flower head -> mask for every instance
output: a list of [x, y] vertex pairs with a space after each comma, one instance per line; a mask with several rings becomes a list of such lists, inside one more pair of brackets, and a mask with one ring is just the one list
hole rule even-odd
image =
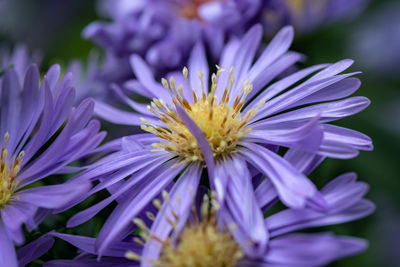
[[[223, 95], [221, 100], [217, 100], [216, 93], [219, 75], [223, 70], [219, 69], [217, 73], [212, 75], [212, 83], [210, 92], [206, 94], [203, 82], [203, 73], [199, 71], [199, 79], [201, 86], [201, 95], [197, 95], [194, 89], [192, 91], [192, 100], [187, 100], [183, 93], [182, 85], [176, 88], [175, 81], [172, 76], [169, 83], [164, 79], [161, 81], [170, 94], [174, 105], [181, 105], [185, 111], [196, 124], [204, 134], [211, 148], [214, 157], [218, 159], [234, 152], [239, 142], [251, 129], [246, 127], [247, 122], [255, 115], [257, 108], [252, 109], [244, 115], [240, 112], [245, 102], [247, 95], [251, 92], [252, 86], [248, 81], [243, 84], [243, 91], [236, 96], [230, 96], [235, 80], [233, 67], [230, 71], [228, 83], [225, 87]], [[148, 122], [149, 125], [142, 125], [142, 129], [155, 135], [165, 140], [158, 143], [153, 144], [154, 147], [173, 152], [187, 162], [200, 160], [204, 161], [203, 155], [197, 141], [180, 117], [173, 106], [167, 106], [163, 100], [154, 99], [147, 108], [162, 121], [165, 128], [159, 127]], [[183, 73], [187, 83], [189, 84], [187, 68], [184, 68]], [[229, 102], [230, 98], [234, 98], [234, 103], [230, 106]]]
[[0, 167], [0, 242], [1, 249], [0, 266], [17, 266], [13, 243], [21, 244], [24, 239], [22, 228], [24, 223], [30, 231], [37, 226], [49, 211], [54, 209], [61, 208], [74, 198], [89, 189], [90, 183], [84, 182], [78, 184], [69, 182], [63, 184], [25, 187], [53, 174], [72, 172], [78, 170], [73, 168], [69, 169], [68, 164], [90, 153], [101, 141], [104, 137], [104, 133], [99, 133], [99, 122], [90, 119], [93, 108], [93, 102], [89, 99], [84, 101], [75, 109], [72, 105], [74, 97], [74, 89], [69, 86], [68, 78], [58, 83], [59, 73], [59, 66], [53, 66], [46, 75], [40, 84], [39, 79], [39, 72], [37, 66], [31, 65], [25, 75], [23, 86], [19, 85], [21, 78], [13, 68], [7, 69], [2, 79], [0, 87], [1, 95], [1, 114], [0, 133], [3, 137], [0, 141], [1, 150]]
[[[176, 242], [170, 238], [166, 240], [157, 240], [157, 236], [152, 235], [143, 220], [137, 218], [133, 220], [134, 222], [142, 232], [141, 237], [147, 240], [154, 239], [163, 244], [163, 249], [159, 258], [157, 261], [149, 261], [155, 266], [164, 266], [168, 267], [177, 266], [214, 266], [218, 267], [229, 266], [236, 266], [236, 264], [243, 256], [243, 251], [233, 238], [228, 227], [221, 229], [217, 224], [217, 217], [218, 205], [216, 200], [215, 192], [209, 199], [208, 195], [204, 195], [204, 199], [199, 210], [194, 206], [192, 206], [192, 212], [193, 220], [187, 220], [187, 225], [177, 239]], [[130, 250], [125, 257], [135, 260], [141, 260], [140, 256]], [[179, 216], [171, 209], [174, 218], [167, 221], [175, 228]], [[169, 202], [169, 198], [168, 193], [164, 192], [162, 196]], [[161, 208], [157, 202], [159, 200], [155, 200], [155, 205]]]
[[[102, 177], [97, 186], [82, 198], [107, 188], [112, 192], [110, 197], [71, 218], [69, 226], [77, 225], [89, 219], [114, 200], [119, 199], [119, 204], [107, 220], [96, 241], [100, 254], [124, 231], [131, 219], [138, 214], [164, 189], [174, 192], [180, 192], [183, 204], [182, 213], [189, 208], [187, 187], [191, 186], [196, 193], [201, 183], [205, 183], [217, 192], [218, 201], [235, 211], [233, 220], [241, 224], [245, 234], [259, 248], [255, 253], [261, 253], [267, 245], [269, 234], [263, 225], [263, 214], [257, 207], [253, 177], [258, 174], [266, 175], [261, 191], [273, 189], [262, 201], [278, 198], [289, 207], [298, 209], [308, 207], [318, 210], [326, 209], [326, 202], [313, 184], [304, 174], [314, 168], [326, 157], [348, 158], [357, 155], [359, 150], [371, 150], [372, 146], [370, 138], [352, 130], [328, 124], [328, 122], [356, 113], [368, 106], [369, 100], [363, 97], [345, 98], [359, 88], [359, 79], [348, 78], [355, 74], [338, 74], [351, 65], [351, 61], [342, 61], [335, 64], [319, 65], [301, 70], [271, 84], [266, 85], [301, 58], [298, 53], [286, 52], [293, 37], [292, 27], [284, 28], [270, 44], [256, 61], [252, 63], [261, 35], [261, 28], [256, 26], [240, 41], [231, 43], [225, 48], [219, 69], [211, 78], [211, 84], [208, 88], [208, 64], [201, 44], [193, 50], [188, 69], [170, 74], [169, 83], [163, 79], [162, 85], [155, 82], [147, 65], [137, 56], [132, 57], [132, 65], [138, 79], [129, 83], [131, 90], [153, 99], [153, 104], [143, 105], [130, 99], [117, 87], [113, 88], [128, 105], [142, 114], [137, 114], [119, 110], [101, 102], [96, 102], [95, 113], [112, 122], [133, 125], [147, 123], [142, 128], [151, 133], [129, 136], [113, 142], [104, 148], [104, 152], [112, 152], [75, 180], [94, 180]], [[280, 145], [289, 149], [283, 157], [276, 153]], [[168, 230], [158, 225], [163, 234]]]

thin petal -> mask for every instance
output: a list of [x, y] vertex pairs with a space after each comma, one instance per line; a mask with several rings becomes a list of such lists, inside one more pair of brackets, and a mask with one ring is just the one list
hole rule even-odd
[[2, 221], [0, 219], [0, 266], [14, 267], [18, 267], [17, 257], [16, 254], [12, 240], [9, 237], [6, 229]]
[[[151, 227], [150, 232], [162, 240], [166, 240], [172, 229], [171, 225], [167, 221], [167, 219], [174, 221], [174, 218], [172, 214], [171, 209], [175, 212], [179, 219], [175, 222], [177, 226], [175, 230], [178, 234], [181, 229], [186, 223], [187, 218], [190, 212], [190, 208], [192, 204], [192, 198], [191, 194], [195, 194], [200, 181], [201, 171], [201, 167], [199, 164], [195, 164], [187, 169], [173, 186], [169, 193], [170, 203], [164, 202], [154, 222]], [[142, 257], [146, 259], [151, 259], [155, 260], [157, 259], [162, 248], [161, 244], [151, 239], [144, 246]], [[148, 262], [143, 262], [141, 266], [150, 266]], [[178, 202], [178, 196], [182, 200]]]
[[[249, 143], [246, 143], [244, 148], [240, 150], [240, 153], [253, 165], [268, 177], [275, 187], [281, 200], [286, 205], [293, 208], [300, 208], [305, 207], [307, 200], [315, 198], [318, 193], [315, 186], [302, 174], [296, 170], [286, 161], [274, 153], [266, 149], [261, 146]], [[327, 203], [319, 203], [323, 206]]]
[[36, 259], [40, 257], [48, 251], [52, 247], [54, 243], [54, 239], [50, 236], [48, 235], [44, 235], [42, 236], [36, 240], [22, 247], [17, 251], [18, 261], [19, 266], [24, 266]]

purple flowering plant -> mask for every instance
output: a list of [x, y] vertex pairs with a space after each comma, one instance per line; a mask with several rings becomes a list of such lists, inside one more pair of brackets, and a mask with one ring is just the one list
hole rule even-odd
[[[231, 0], [104, 0], [99, 2], [99, 10], [110, 18], [110, 22], [93, 22], [83, 30], [83, 37], [94, 41], [104, 49], [103, 59], [93, 52], [84, 62], [72, 61], [64, 68], [54, 64], [42, 77], [36, 64], [41, 58], [19, 45], [10, 53], [6, 49], [0, 52], [0, 266], [24, 266], [44, 255], [45, 266], [321, 266], [364, 251], [369, 246], [365, 240], [326, 232], [316, 233], [302, 230], [349, 222], [373, 213], [374, 205], [364, 198], [369, 188], [365, 183], [356, 181], [355, 173], [347, 173], [333, 179], [320, 189], [308, 177], [326, 158], [349, 159], [373, 148], [371, 138], [360, 132], [334, 124], [337, 120], [357, 114], [369, 106], [371, 100], [362, 96], [351, 96], [360, 88], [359, 72], [345, 72], [354, 62], [348, 59], [301, 68], [305, 55], [289, 50], [294, 37], [294, 27], [303, 33], [323, 23], [356, 13], [367, 2], [362, 0], [349, 1]], [[49, 258], [47, 253], [53, 246], [55, 237], [66, 241], [79, 249], [74, 259]], [[68, 210], [71, 217], [62, 219], [62, 229], [56, 226], [39, 230], [45, 219]], [[74, 227], [96, 220], [92, 236]], [[112, 137], [103, 143], [106, 134], [92, 114], [104, 121]], [[71, 209], [84, 201], [83, 210]], [[125, 135], [127, 130], [138, 134]]]

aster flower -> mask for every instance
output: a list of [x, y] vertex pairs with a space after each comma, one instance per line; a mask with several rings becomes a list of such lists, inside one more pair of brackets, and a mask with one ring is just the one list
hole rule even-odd
[[13, 68], [7, 69], [3, 77], [0, 89], [1, 95], [1, 113], [0, 134], [3, 138], [0, 141], [1, 152], [0, 165], [0, 266], [17, 266], [17, 259], [14, 249], [14, 243], [22, 245], [24, 238], [21, 225], [25, 224], [28, 230], [34, 229], [52, 209], [59, 208], [71, 200], [89, 189], [90, 183], [84, 182], [78, 184], [69, 182], [63, 184], [40, 186], [35, 186], [34, 183], [53, 174], [72, 172], [77, 169], [66, 165], [90, 153], [101, 141], [104, 137], [104, 133], [99, 133], [99, 122], [90, 120], [93, 109], [93, 102], [89, 99], [84, 101], [75, 110], [72, 105], [74, 97], [74, 89], [68, 86], [67, 78], [58, 83], [60, 67], [56, 65], [51, 68], [41, 83], [38, 68], [34, 64], [28, 68], [22, 87], [17, 73]]
[[186, 61], [193, 46], [199, 41], [204, 42], [209, 49], [212, 56], [217, 57], [221, 51], [225, 38], [232, 35], [240, 36], [246, 31], [260, 13], [261, 0], [230, 0], [226, 1], [212, 0], [172, 0], [128, 1], [124, 0], [114, 1], [101, 1], [101, 10], [113, 19], [111, 23], [101, 22], [93, 22], [83, 32], [84, 37], [93, 40], [110, 54], [114, 55], [121, 62], [118, 66], [118, 72], [126, 73], [122, 69], [128, 70], [128, 59], [133, 53], [143, 55], [155, 70], [175, 69], [181, 66]]
[[[273, 186], [274, 192], [285, 205], [294, 208], [311, 207], [318, 210], [326, 208], [326, 203], [309, 179], [294, 166], [309, 163], [317, 164], [325, 157], [349, 158], [357, 155], [359, 149], [368, 150], [372, 149], [371, 140], [363, 134], [327, 123], [358, 112], [368, 106], [369, 100], [363, 97], [354, 97], [338, 100], [352, 94], [359, 86], [359, 79], [347, 78], [355, 74], [338, 74], [350, 66], [353, 61], [345, 60], [334, 64], [320, 65], [304, 69], [274, 83], [263, 90], [266, 85], [300, 58], [299, 54], [287, 51], [294, 34], [291, 27], [283, 29], [265, 50], [256, 62], [252, 63], [261, 35], [261, 29], [258, 25], [249, 31], [241, 41], [230, 43], [224, 50], [220, 67], [211, 78], [210, 92], [206, 92], [208, 85], [208, 65], [201, 44], [194, 49], [189, 65], [182, 73], [174, 73], [169, 80], [161, 80], [164, 87], [155, 82], [147, 65], [137, 56], [132, 57], [132, 64], [138, 80], [131, 83], [132, 90], [154, 99], [150, 107], [137, 103], [128, 98], [119, 90], [121, 97], [132, 107], [143, 114], [137, 114], [118, 110], [99, 101], [94, 108], [100, 116], [113, 122], [135, 125], [145, 122], [142, 128], [149, 133], [130, 136], [106, 145], [104, 151], [118, 150], [93, 165], [87, 172], [73, 178], [77, 180], [99, 180], [99, 184], [83, 198], [106, 188], [110, 191], [111, 196], [71, 218], [68, 225], [74, 226], [88, 220], [110, 203], [117, 199], [118, 204], [99, 233], [97, 247], [100, 254], [129, 224], [131, 218], [136, 216], [146, 205], [164, 189], [179, 192], [183, 200], [182, 209], [187, 210], [190, 206], [186, 200], [190, 197], [187, 188], [192, 187], [196, 193], [201, 179], [217, 192], [219, 203], [227, 203], [238, 216], [234, 218], [242, 222], [249, 238], [262, 249], [268, 241], [268, 233], [263, 226], [262, 213], [257, 207], [252, 181], [253, 176], [261, 173], [267, 177], [262, 187], [266, 189], [269, 181]], [[290, 148], [283, 158], [275, 152], [280, 146]], [[240, 216], [251, 219], [241, 221]], [[243, 206], [241, 196], [246, 196]], [[311, 78], [305, 78], [318, 70]], [[206, 166], [207, 174], [202, 171]]]
[[[321, 191], [323, 198], [327, 201], [328, 209], [324, 212], [319, 212], [309, 208], [299, 209], [286, 209], [264, 218], [264, 227], [268, 229], [270, 236], [266, 249], [257, 257], [253, 256], [249, 240], [238, 244], [236, 236], [241, 236], [240, 227], [229, 222], [230, 214], [224, 211], [224, 207], [219, 205], [215, 194], [211, 193], [211, 200], [206, 193], [202, 202], [200, 193], [192, 203], [190, 212], [182, 215], [180, 207], [182, 203], [177, 192], [171, 195], [164, 192], [164, 203], [156, 199], [152, 202], [160, 211], [155, 215], [151, 212], [146, 212], [147, 220], [135, 218], [134, 222], [141, 231], [139, 236], [134, 237], [135, 244], [129, 240], [133, 237], [123, 238], [113, 244], [105, 251], [102, 258], [97, 258], [96, 243], [94, 238], [56, 233], [50, 233], [50, 235], [64, 240], [79, 248], [81, 254], [72, 260], [56, 260], [48, 262], [44, 266], [68, 266], [80, 264], [84, 266], [139, 266], [138, 260], [142, 266], [273, 266], [320, 266], [325, 265], [335, 260], [362, 252], [367, 246], [367, 242], [361, 239], [343, 236], [337, 236], [331, 233], [299, 233], [298, 231], [304, 229], [348, 222], [367, 216], [374, 210], [374, 206], [370, 201], [363, 199], [368, 189], [367, 185], [361, 182], [357, 182], [355, 174], [347, 173], [336, 178], [325, 186]], [[163, 223], [171, 230], [162, 236], [154, 230], [154, 225], [158, 223], [158, 218], [163, 218]], [[124, 256], [137, 262], [127, 262]], [[186, 224], [180, 225], [181, 220]]]
[[353, 17], [363, 11], [369, 2], [368, 0], [326, 0], [322, 1], [318, 0], [269, 0], [263, 2], [264, 23], [266, 32], [273, 32], [278, 29], [283, 25], [292, 25], [300, 32], [309, 32], [324, 25]]

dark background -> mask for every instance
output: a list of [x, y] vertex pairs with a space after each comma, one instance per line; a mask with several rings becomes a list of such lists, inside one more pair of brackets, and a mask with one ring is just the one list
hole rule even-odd
[[[373, 215], [355, 222], [319, 229], [333, 231], [338, 234], [358, 236], [370, 240], [370, 247], [365, 253], [333, 263], [332, 266], [400, 266], [400, 181], [398, 173], [400, 173], [400, 49], [400, 1], [376, 0], [371, 1], [367, 9], [353, 19], [327, 25], [311, 33], [297, 36], [292, 49], [303, 53], [308, 56], [304, 66], [335, 61], [345, 58], [351, 58], [357, 60], [351, 70], [364, 72], [358, 76], [363, 84], [356, 94], [369, 97], [373, 103], [368, 109], [359, 114], [342, 120], [338, 123], [369, 135], [373, 140], [375, 148], [373, 152], [361, 152], [357, 158], [349, 160], [340, 160], [328, 159], [310, 176], [319, 187], [343, 172], [353, 171], [359, 174], [359, 179], [370, 184], [369, 198], [375, 202], [377, 209]], [[34, 1], [24, 0], [12, 0], [5, 3], [0, 0], [0, 45], [22, 43], [27, 44], [31, 49], [43, 51], [42, 69], [46, 70], [52, 63], [58, 63], [64, 66], [73, 58], [86, 59], [89, 52], [93, 47], [92, 43], [81, 38], [81, 31], [87, 24], [96, 19], [95, 1], [91, 0], [82, 1], [78, 0], [61, 1], [47, 0]], [[65, 221], [77, 210], [81, 210], [104, 196], [98, 195], [89, 199], [74, 210], [66, 212], [57, 217], [48, 218], [40, 227], [38, 232], [29, 234], [28, 239], [34, 239], [41, 234], [53, 229], [70, 233], [89, 235], [96, 235], [102, 224], [101, 214], [82, 226], [71, 229], [64, 229]], [[74, 256], [75, 248], [57, 240], [55, 247], [32, 265], [37, 265], [52, 258], [66, 258]]]

